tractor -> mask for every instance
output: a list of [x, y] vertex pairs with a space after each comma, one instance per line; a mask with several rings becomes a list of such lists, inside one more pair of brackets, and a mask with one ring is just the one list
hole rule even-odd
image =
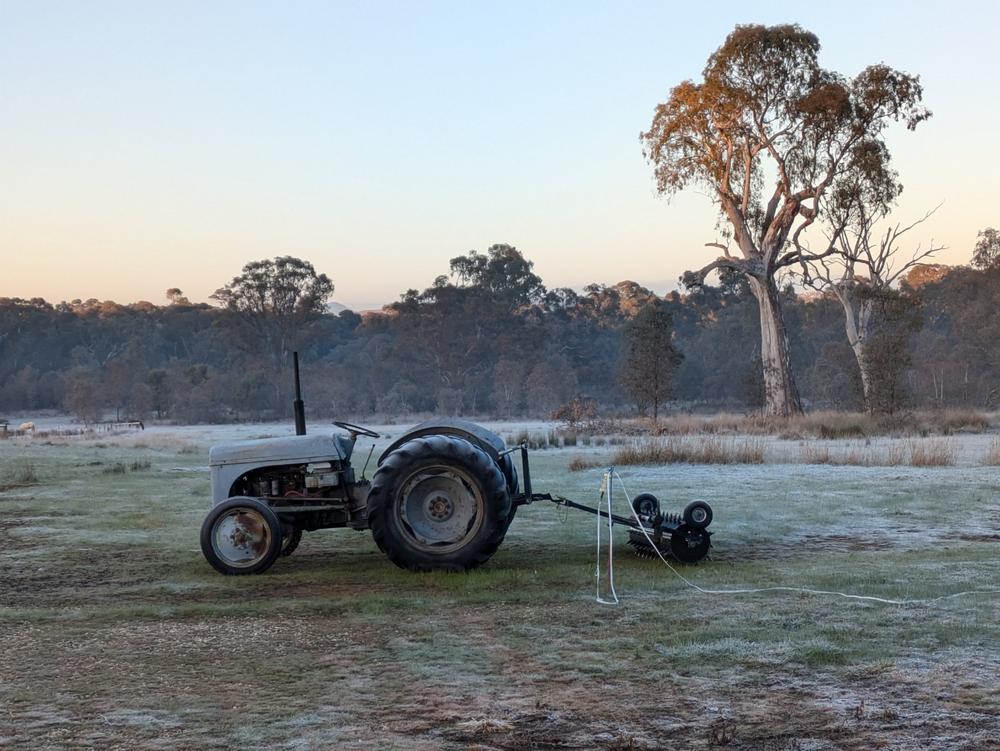
[[[632, 516], [626, 517], [555, 495], [532, 491], [528, 451], [525, 445], [508, 448], [500, 436], [472, 422], [458, 419], [429, 420], [406, 431], [382, 452], [370, 481], [364, 477], [374, 446], [358, 478], [351, 462], [358, 437], [379, 438], [378, 432], [347, 422], [334, 422], [344, 433], [306, 435], [297, 353], [294, 355], [295, 436], [223, 443], [211, 447], [209, 456], [213, 504], [201, 527], [201, 549], [208, 563], [226, 575], [258, 574], [268, 570], [279, 557], [292, 555], [305, 531], [332, 528], [370, 529], [376, 545], [396, 566], [416, 571], [444, 570], [465, 571], [485, 563], [500, 547], [519, 506], [545, 501], [595, 514], [630, 529], [630, 545], [643, 557], [669, 556], [683, 563], [697, 563], [709, 554], [712, 511], [707, 502], [693, 501], [679, 514], [662, 513], [657, 498], [646, 492], [632, 499]], [[520, 456], [520, 477], [513, 454]]]

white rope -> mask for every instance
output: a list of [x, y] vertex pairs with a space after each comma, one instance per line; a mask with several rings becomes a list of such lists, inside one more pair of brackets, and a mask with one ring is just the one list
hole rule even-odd
[[599, 512], [596, 516], [597, 524], [597, 552], [595, 576], [596, 580], [596, 602], [605, 605], [617, 605], [619, 601], [614, 585], [613, 558], [613, 529], [611, 516], [613, 484], [611, 468], [603, 474], [599, 494], [597, 508], [600, 513], [601, 501], [607, 498], [609, 538], [608, 543], [608, 577], [610, 593], [613, 599], [609, 600], [602, 597], [601, 588], [601, 517]]
[[[1000, 594], [1000, 590], [968, 590], [932, 598], [918, 599], [894, 599], [845, 593], [837, 591], [816, 589], [807, 587], [775, 586], [759, 588], [745, 588], [712, 590], [704, 588], [692, 582], [677, 571], [663, 555], [646, 530], [632, 505], [631, 498], [619, 473], [612, 467], [610, 470], [619, 481], [632, 515], [649, 544], [663, 563], [669, 568], [671, 572], [689, 587], [703, 594], [716, 595], [728, 595], [755, 594], [771, 592], [790, 592], [826, 596], [835, 596], [847, 599], [873, 602], [894, 605], [927, 604], [977, 594]], [[609, 494], [608, 504], [610, 515], [611, 499]]]

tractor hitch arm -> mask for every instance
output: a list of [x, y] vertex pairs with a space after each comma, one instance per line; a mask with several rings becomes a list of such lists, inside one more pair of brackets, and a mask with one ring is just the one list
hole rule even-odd
[[604, 518], [610, 518], [612, 523], [629, 527], [635, 529], [640, 529], [639, 523], [633, 518], [628, 518], [596, 508], [559, 496], [553, 497], [547, 494], [545, 500], [550, 500], [556, 504], [583, 511], [600, 516]]
[[528, 504], [538, 501], [549, 501], [570, 508], [580, 510], [606, 518], [610, 518], [613, 523], [629, 527], [633, 529], [641, 529], [640, 525], [635, 519], [625, 517], [583, 504], [561, 496], [554, 496], [549, 493], [533, 493], [527, 445], [523, 443], [503, 452], [502, 455], [520, 452], [521, 460], [521, 473], [523, 489], [514, 501], [518, 505]]

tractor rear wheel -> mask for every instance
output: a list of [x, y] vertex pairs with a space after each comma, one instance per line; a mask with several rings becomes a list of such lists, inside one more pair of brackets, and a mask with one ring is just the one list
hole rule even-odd
[[471, 569], [485, 562], [495, 553], [506, 533], [511, 510], [511, 500], [506, 479], [493, 459], [485, 452], [462, 438], [433, 434], [408, 441], [389, 454], [373, 477], [368, 502], [368, 518], [375, 542], [393, 563], [403, 568], [419, 571], [440, 569], [458, 571]]

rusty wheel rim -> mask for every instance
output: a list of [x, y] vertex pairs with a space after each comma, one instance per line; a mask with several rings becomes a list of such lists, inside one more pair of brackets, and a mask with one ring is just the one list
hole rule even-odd
[[251, 567], [266, 557], [271, 546], [272, 532], [265, 518], [255, 509], [238, 507], [229, 510], [217, 519], [212, 531], [212, 546], [216, 555], [228, 565], [235, 568]]

